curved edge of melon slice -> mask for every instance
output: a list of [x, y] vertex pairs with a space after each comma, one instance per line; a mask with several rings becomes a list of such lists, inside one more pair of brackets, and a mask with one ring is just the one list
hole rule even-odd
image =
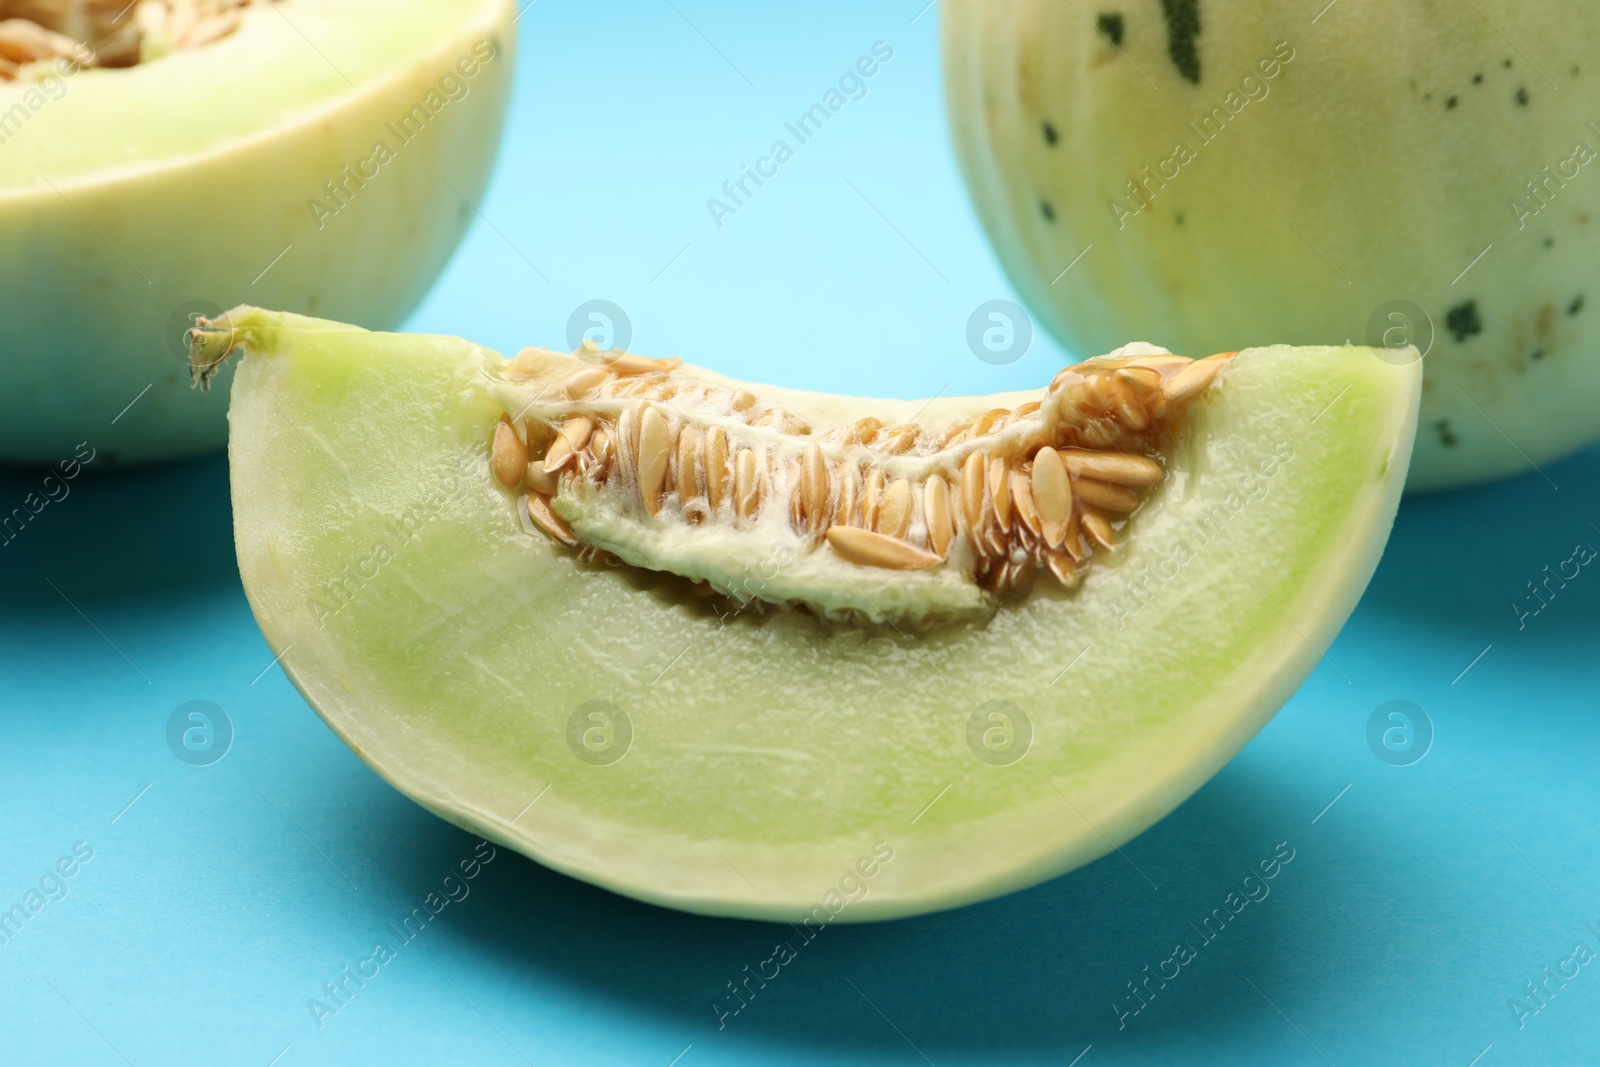
[[[520, 525], [488, 474], [487, 442], [500, 411], [486, 396], [502, 357], [460, 339], [375, 333], [299, 317], [242, 309], [231, 314], [245, 353], [232, 387], [230, 460], [240, 568], [252, 607], [285, 672], [332, 729], [384, 778], [440, 816], [563, 872], [633, 897], [700, 914], [830, 923], [884, 919], [954, 907], [1031, 885], [1109, 853], [1175, 808], [1237, 753], [1319, 662], [1370, 580], [1394, 517], [1415, 431], [1421, 369], [1362, 348], [1245, 350], [1197, 403], [1169, 460], [1170, 477], [1132, 520], [1127, 541], [1071, 598], [1032, 597], [980, 624], [952, 625], [913, 641], [828, 630], [791, 613], [733, 626], [605, 568], [583, 568]], [[630, 707], [634, 745], [618, 763], [593, 767], [572, 757], [563, 741], [570, 711], [596, 695]], [[1033, 748], [1009, 767], [979, 763], [966, 745], [968, 713], [993, 696], [1015, 701], [1032, 715]], [[930, 409], [929, 418], [983, 410], [985, 398], [951, 398]], [[875, 401], [830, 400], [843, 417], [870, 412]]]

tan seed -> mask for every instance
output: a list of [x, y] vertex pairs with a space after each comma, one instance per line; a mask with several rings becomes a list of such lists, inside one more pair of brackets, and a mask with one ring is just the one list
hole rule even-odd
[[864, 445], [871, 445], [876, 438], [883, 425], [882, 421], [873, 417], [866, 417], [857, 421], [854, 425], [857, 439]]
[[680, 358], [662, 359], [652, 359], [626, 353], [622, 353], [604, 359], [605, 368], [619, 375], [637, 375], [651, 373], [667, 373], [677, 368], [681, 362]]
[[984, 458], [981, 453], [975, 451], [969, 454], [962, 469], [960, 491], [961, 516], [975, 548], [981, 548], [981, 531], [984, 515]]
[[556, 474], [545, 470], [542, 461], [534, 460], [527, 465], [525, 480], [527, 486], [536, 492], [548, 496], [553, 496], [558, 491], [558, 479]]
[[1109, 518], [1103, 513], [1091, 507], [1084, 507], [1081, 520], [1083, 529], [1093, 541], [1107, 549], [1114, 547], [1114, 532]]
[[925, 482], [923, 494], [923, 509], [929, 547], [942, 559], [948, 556], [952, 535], [952, 526], [950, 510], [948, 485], [941, 476], [933, 475]]
[[1005, 460], [1001, 457], [997, 456], [990, 459], [987, 469], [987, 486], [990, 494], [992, 510], [1002, 531], [1009, 533], [1011, 529], [1011, 497]]
[[559, 431], [546, 454], [543, 464], [545, 470], [553, 474], [559, 471], [570, 461], [574, 458], [575, 453], [564, 433]]
[[1163, 398], [1169, 403], [1183, 403], [1207, 389], [1227, 361], [1210, 358], [1193, 362], [1181, 370], [1165, 383], [1163, 390]]
[[1118, 485], [1144, 487], [1159, 484], [1164, 474], [1163, 468], [1156, 461], [1138, 454], [1070, 449], [1061, 452], [1069, 475], [1075, 478], [1090, 478]]
[[839, 490], [834, 522], [840, 525], [852, 525], [857, 495], [857, 479], [855, 471], [850, 466], [844, 466], [837, 473]]
[[712, 428], [706, 433], [705, 454], [706, 490], [709, 505], [712, 511], [718, 510], [731, 494], [732, 473], [728, 460], [728, 437], [720, 425]]
[[1177, 355], [1151, 355], [1136, 358], [1129, 362], [1128, 367], [1138, 367], [1161, 371], [1181, 366], [1193, 361], [1188, 357]]
[[502, 418], [496, 427], [493, 438], [490, 465], [495, 478], [504, 486], [508, 488], [515, 486], [523, 479], [529, 460], [528, 446], [518, 435], [509, 419]]
[[1009, 542], [1006, 534], [996, 525], [991, 524], [983, 530], [983, 541], [989, 555], [998, 558], [1003, 558], [1009, 554]]
[[1117, 425], [1113, 420], [1098, 418], [1082, 424], [1078, 427], [1078, 435], [1083, 445], [1092, 449], [1113, 450], [1120, 444]]
[[634, 377], [621, 377], [606, 383], [602, 390], [602, 395], [617, 398], [642, 395], [648, 391], [648, 383], [645, 379]]
[[1002, 423], [1008, 413], [1007, 409], [997, 408], [987, 411], [974, 422], [970, 433], [970, 437], [980, 437], [990, 432]]
[[863, 493], [862, 524], [864, 528], [875, 529], [878, 525], [885, 480], [885, 474], [880, 470], [873, 469], [868, 476]]
[[560, 432], [567, 440], [571, 448], [576, 451], [580, 451], [584, 449], [593, 430], [594, 425], [591, 419], [582, 416], [568, 419], [561, 425]]
[[577, 539], [566, 522], [553, 512], [547, 499], [536, 493], [530, 493], [526, 499], [530, 518], [535, 525], [545, 533], [570, 547], [577, 545]]
[[940, 451], [964, 440], [971, 426], [971, 422], [959, 423], [947, 428], [940, 437], [935, 440], [934, 451]]
[[1091, 479], [1079, 479], [1072, 482], [1073, 494], [1082, 499], [1085, 504], [1110, 511], [1126, 512], [1135, 509], [1139, 502], [1139, 496], [1135, 490], [1126, 486], [1116, 485]]
[[1007, 476], [1014, 510], [1017, 517], [1028, 531], [1036, 537], [1042, 537], [1042, 523], [1033, 495], [1030, 478], [1019, 471], [1010, 471]]
[[734, 411], [747, 411], [757, 404], [758, 398], [747, 390], [740, 389], [734, 392], [732, 399], [732, 406]]
[[637, 460], [638, 408], [634, 405], [624, 405], [615, 424], [614, 433], [614, 445], [618, 457], [624, 465]]
[[1007, 421], [1010, 422], [1029, 417], [1038, 412], [1042, 405], [1040, 401], [1030, 401], [1020, 406], [1013, 411], [1011, 418]]
[[759, 466], [755, 453], [748, 449], [741, 449], [736, 456], [734, 495], [735, 508], [739, 516], [745, 519], [753, 519], [757, 512], [760, 499]]
[[876, 528], [880, 532], [893, 538], [904, 538], [909, 530], [913, 516], [912, 507], [911, 485], [906, 479], [897, 478], [888, 484], [882, 495]]
[[803, 421], [787, 413], [782, 413], [777, 423], [781, 432], [794, 436], [805, 436], [811, 433], [810, 427]]
[[654, 406], [645, 406], [640, 413], [638, 451], [636, 466], [641, 499], [648, 513], [653, 517], [658, 513], [671, 455], [668, 423]]
[[1090, 557], [1090, 548], [1085, 543], [1082, 531], [1080, 513], [1083, 509], [1081, 504], [1075, 506], [1069, 519], [1062, 546], [1069, 555], [1079, 564], [1087, 562]]
[[1072, 385], [1083, 381], [1083, 375], [1076, 366], [1063, 369], [1053, 378], [1047, 389], [1047, 393], [1054, 393], [1060, 390], [1067, 389]]
[[1121, 399], [1114, 390], [1111, 384], [1112, 380], [1108, 374], [1094, 374], [1071, 386], [1068, 391], [1068, 397], [1079, 410], [1090, 416], [1114, 410]]
[[827, 539], [834, 552], [842, 558], [857, 564], [897, 570], [922, 570], [937, 566], [941, 561], [940, 557], [897, 538], [859, 528], [834, 525], [827, 530]]
[[701, 453], [701, 435], [698, 429], [692, 425], [686, 425], [679, 435], [677, 451], [677, 486], [681, 504], [686, 508], [699, 501], [704, 487]]
[[1162, 384], [1162, 377], [1156, 370], [1140, 367], [1128, 366], [1117, 370], [1114, 374], [1115, 380], [1131, 389], [1140, 402], [1146, 402], [1160, 391]]
[[611, 441], [610, 437], [604, 429], [595, 429], [589, 441], [590, 451], [599, 465], [604, 467], [609, 458]]
[[1113, 379], [1111, 385], [1112, 392], [1118, 398], [1115, 407], [1120, 414], [1125, 426], [1137, 432], [1147, 429], [1149, 425], [1149, 418], [1143, 399], [1135, 395], [1134, 388], [1117, 379]]
[[844, 447], [856, 446], [862, 444], [860, 433], [854, 424], [836, 427], [817, 440]]
[[875, 445], [886, 454], [895, 455], [901, 454], [911, 449], [915, 444], [920, 434], [920, 428], [913, 424], [898, 424], [880, 433]]
[[575, 400], [587, 398], [607, 380], [609, 376], [607, 370], [597, 367], [592, 367], [580, 371], [567, 382], [566, 390], [568, 397]]
[[827, 464], [819, 444], [813, 443], [806, 447], [802, 455], [800, 473], [800, 501], [802, 514], [812, 528], [817, 528], [823, 523], [828, 506], [831, 489]]
[[1083, 576], [1071, 558], [1063, 555], [1052, 554], [1047, 557], [1047, 565], [1052, 574], [1064, 587], [1071, 588], [1078, 585]]
[[1041, 524], [1042, 534], [1047, 544], [1059, 548], [1066, 537], [1068, 524], [1073, 514], [1072, 492], [1065, 465], [1059, 453], [1053, 447], [1045, 446], [1034, 456], [1031, 487]]

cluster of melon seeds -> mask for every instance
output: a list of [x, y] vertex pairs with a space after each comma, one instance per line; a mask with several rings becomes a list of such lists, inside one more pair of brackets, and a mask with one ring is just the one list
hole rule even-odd
[[243, 8], [268, 0], [101, 0], [0, 0], [0, 82], [26, 78], [28, 66], [65, 58], [81, 66], [128, 67], [170, 52], [201, 47], [232, 33], [241, 23]]
[[[1070, 589], [1079, 583], [1096, 552], [1111, 549], [1127, 519], [1165, 475], [1163, 449], [1170, 446], [1186, 405], [1210, 384], [1234, 353], [1196, 361], [1144, 344], [1062, 370], [1041, 398], [952, 425], [892, 424], [870, 417], [820, 430], [761, 395], [680, 371], [677, 362], [584, 348], [572, 356], [530, 348], [508, 364], [498, 397], [505, 412], [489, 443], [491, 475], [525, 507], [531, 526], [589, 561], [611, 559], [677, 574], [734, 600], [802, 606], [824, 617], [900, 618], [928, 624], [1027, 589], [1039, 574]], [[925, 578], [927, 595], [896, 595], [909, 583]], [[752, 582], [750, 560], [777, 559]]]

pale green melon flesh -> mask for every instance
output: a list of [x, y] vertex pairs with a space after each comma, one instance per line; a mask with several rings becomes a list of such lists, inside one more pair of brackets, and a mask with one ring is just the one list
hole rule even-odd
[[[584, 565], [524, 527], [488, 469], [488, 443], [502, 410], [488, 398], [502, 357], [460, 339], [369, 333], [331, 323], [242, 309], [233, 316], [246, 350], [232, 386], [230, 455], [239, 564], [254, 611], [283, 668], [333, 729], [386, 778], [438, 814], [563, 871], [638, 898], [710, 914], [826, 921], [881, 919], [958, 905], [1025, 886], [1092, 860], [1169, 812], [1238, 750], [1316, 665], [1367, 583], [1390, 528], [1415, 429], [1419, 371], [1358, 348], [1247, 350], [1195, 405], [1162, 485], [1133, 519], [1126, 546], [1098, 561], [1075, 597], [1032, 595], [980, 622], [954, 623], [920, 635], [823, 623], [794, 611], [722, 619], [703, 601], [684, 601], [642, 571]], [[632, 720], [633, 746], [620, 761], [600, 767], [578, 760], [565, 742], [569, 714], [593, 698], [615, 702]], [[970, 713], [996, 697], [1016, 702], [1030, 718], [1035, 738], [1025, 757], [1005, 767], [979, 761], [966, 742]], [[810, 397], [807, 418], [856, 418], [900, 403]], [[840, 879], [875, 847], [892, 854], [841, 909]], [[939, 400], [927, 421], [984, 411], [987, 397]], [[1142, 607], [1127, 579], [1144, 584]]]
[[224, 398], [189, 391], [180, 336], [183, 309], [215, 311], [246, 299], [383, 327], [397, 325], [422, 297], [465, 232], [488, 179], [509, 97], [515, 47], [512, 0], [281, 0], [247, 8], [243, 26], [215, 43], [126, 69], [89, 69], [0, 85], [0, 389], [9, 406], [0, 428], [0, 461], [55, 463], [87, 438], [105, 464], [159, 459], [221, 446], [226, 435]]
[[[1136, 332], [1180, 351], [1231, 350], [1263, 335], [1291, 343], [1383, 343], [1384, 333], [1430, 347], [1411, 488], [1428, 488], [1523, 472], [1600, 437], [1600, 294], [1596, 290], [1600, 240], [1600, 113], [1595, 109], [1600, 8], [1586, 0], [1395, 3], [1390, 0], [1200, 0], [1195, 4], [1126, 0], [1092, 9], [1054, 0], [951, 0], [941, 6], [948, 105], [957, 155], [988, 234], [1031, 310], [1074, 350], [1089, 355]], [[1115, 13], [1121, 38], [1113, 45], [1094, 20]], [[1199, 21], [1197, 34], [1181, 33], [1187, 11]]]

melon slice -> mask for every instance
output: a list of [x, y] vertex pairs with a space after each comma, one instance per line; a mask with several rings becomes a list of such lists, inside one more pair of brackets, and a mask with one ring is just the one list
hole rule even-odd
[[1415, 430], [1421, 365], [1363, 348], [1263, 348], [1192, 362], [1143, 344], [1065, 370], [1046, 391], [922, 402], [834, 397], [733, 382], [703, 369], [619, 353], [526, 351], [511, 360], [461, 339], [383, 333], [242, 307], [194, 331], [193, 363], [202, 380], [232, 352], [243, 351], [231, 389], [230, 456], [239, 565], [252, 606], [281, 666], [333, 730], [385, 778], [438, 815], [567, 873], [634, 897], [700, 913], [822, 923], [890, 918], [960, 905], [1030, 885], [1094, 859], [1162, 818], [1233, 756], [1318, 663], [1370, 578], [1394, 516]]

